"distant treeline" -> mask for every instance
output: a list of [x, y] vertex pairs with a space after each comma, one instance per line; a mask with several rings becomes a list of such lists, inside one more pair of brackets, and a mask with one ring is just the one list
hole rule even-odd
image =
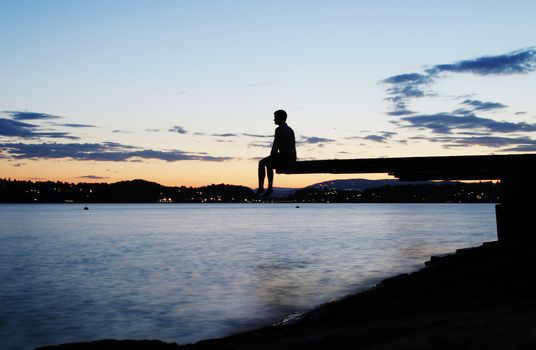
[[413, 203], [432, 202], [476, 202], [489, 203], [500, 202], [499, 190], [501, 185], [489, 182], [475, 183], [452, 182], [441, 184], [422, 184], [386, 186], [361, 190], [345, 190], [309, 187], [295, 191], [285, 198], [258, 198], [250, 188], [243, 186], [228, 185], [224, 184], [205, 186], [196, 188], [183, 186], [177, 187], [170, 187], [143, 180], [122, 181], [110, 184], [106, 183], [72, 183], [47, 181], [43, 182], [21, 181], [6, 179], [0, 179], [0, 203], [61, 203], [65, 202], [86, 203], [151, 203], [164, 202], [187, 203], [238, 203], [268, 201], [277, 201], [330, 203], [389, 202]]
[[47, 181], [43, 182], [21, 181], [2, 179], [0, 183], [0, 202], [19, 203], [56, 203], [65, 202], [88, 203], [145, 203], [168, 202], [189, 203], [212, 202], [225, 202], [229, 203], [236, 202], [242, 203], [256, 199], [253, 191], [245, 186], [237, 186], [220, 184], [195, 188], [186, 186], [174, 187], [163, 186], [157, 183], [141, 180], [123, 181], [109, 184], [105, 183], [72, 183]]

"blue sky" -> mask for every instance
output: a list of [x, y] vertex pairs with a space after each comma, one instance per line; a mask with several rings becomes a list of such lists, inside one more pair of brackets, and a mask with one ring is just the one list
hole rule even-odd
[[[107, 181], [142, 178], [169, 184], [235, 183], [255, 186], [256, 159], [267, 154], [274, 128], [271, 115], [275, 109], [286, 109], [298, 139], [298, 156], [302, 159], [346, 158], [531, 152], [536, 150], [536, 47], [535, 1], [376, 1], [43, 1], [0, 1], [0, 163], [3, 177], [76, 181], [87, 179]], [[334, 177], [329, 175], [279, 176], [275, 185], [296, 186]]]

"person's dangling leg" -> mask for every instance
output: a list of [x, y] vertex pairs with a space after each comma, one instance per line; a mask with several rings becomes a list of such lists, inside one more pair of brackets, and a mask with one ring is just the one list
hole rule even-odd
[[264, 158], [259, 161], [258, 168], [258, 187], [257, 194], [260, 194], [264, 192], [264, 179], [266, 174], [265, 170], [266, 166], [267, 158]]
[[267, 172], [268, 186], [264, 195], [264, 196], [268, 196], [273, 193], [273, 185], [274, 173], [274, 169], [271, 165], [267, 165], [266, 170], [267, 168]]

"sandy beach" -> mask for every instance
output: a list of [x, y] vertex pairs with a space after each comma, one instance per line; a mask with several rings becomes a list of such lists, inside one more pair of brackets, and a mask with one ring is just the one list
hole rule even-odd
[[66, 344], [40, 348], [45, 349], [286, 349], [425, 349], [434, 348], [483, 349], [528, 349], [536, 347], [536, 281], [533, 275], [536, 264], [532, 256], [532, 244], [504, 244], [497, 242], [490, 242], [478, 247], [459, 250], [454, 253], [429, 259], [422, 270], [389, 278], [369, 290], [324, 305], [305, 314], [301, 319], [290, 324], [267, 327], [219, 339], [201, 341], [195, 344], [180, 345], [154, 341], [104, 340], [96, 342]]

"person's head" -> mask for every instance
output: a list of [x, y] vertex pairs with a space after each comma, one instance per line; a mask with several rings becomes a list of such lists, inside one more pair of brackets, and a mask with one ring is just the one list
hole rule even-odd
[[287, 113], [283, 110], [278, 110], [274, 112], [274, 123], [278, 125], [285, 123], [287, 118]]

